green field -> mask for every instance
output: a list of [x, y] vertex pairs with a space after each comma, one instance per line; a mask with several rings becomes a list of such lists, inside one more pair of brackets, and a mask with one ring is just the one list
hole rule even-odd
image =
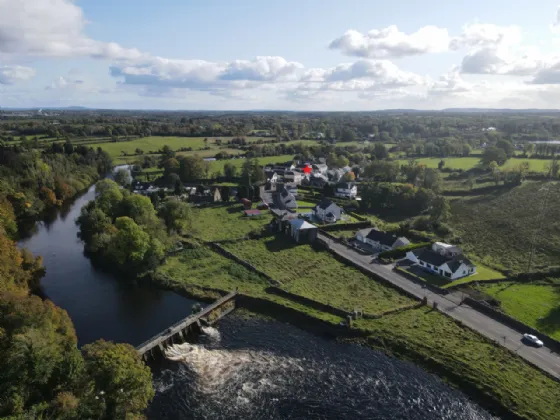
[[508, 282], [494, 284], [480, 285], [478, 289], [498, 299], [501, 303], [501, 307], [506, 313], [528, 325], [533, 327], [559, 340], [560, 340], [560, 287], [551, 285], [537, 284], [521, 284]]
[[282, 283], [284, 288], [291, 292], [347, 311], [351, 311], [356, 308], [360, 308], [367, 313], [374, 314], [413, 303], [410, 299], [368, 277], [357, 270], [337, 261], [326, 251], [316, 250], [309, 245], [296, 245], [289, 237], [282, 235], [258, 240], [251, 240], [225, 245], [230, 251]]
[[[261, 166], [278, 163], [283, 163], [288, 161], [293, 160], [294, 155], [281, 155], [277, 156], [273, 156], [259, 157], [257, 159]], [[232, 159], [212, 161], [211, 166], [212, 171], [223, 171], [224, 164], [228, 162], [233, 164], [239, 169], [241, 168], [245, 159], [243, 158], [239, 158], [237, 159]]]
[[[525, 182], [523, 185], [481, 196], [463, 198], [452, 202], [452, 214], [451, 225], [457, 230], [463, 241], [462, 245], [467, 255], [472, 255], [474, 259], [490, 266], [520, 272], [526, 271], [533, 238], [535, 245], [535, 250], [532, 269], [546, 269], [552, 266], [560, 265], [560, 220], [557, 216], [557, 210], [560, 205], [560, 186], [555, 182]], [[550, 188], [546, 205], [544, 207], [545, 189]], [[542, 222], [538, 217], [542, 214]]]
[[556, 382], [528, 364], [519, 357], [467, 328], [461, 326], [452, 319], [436, 311], [426, 308], [421, 308], [387, 316], [377, 320], [359, 320], [355, 322], [357, 327], [370, 331], [373, 339], [383, 343], [382, 347], [395, 352], [403, 357], [414, 355], [416, 359], [426, 360], [429, 366], [443, 366], [463, 381], [471, 384], [485, 394], [491, 396], [523, 418], [533, 420], [543, 420], [558, 419], [560, 414], [560, 385]]
[[249, 232], [256, 231], [260, 231], [264, 226], [270, 222], [272, 218], [269, 212], [265, 211], [261, 216], [255, 217], [246, 217], [243, 213], [243, 207], [237, 203], [233, 203], [214, 207], [193, 208], [191, 217], [192, 235], [205, 241], [220, 241], [240, 238], [246, 236]]
[[[385, 316], [376, 320], [357, 320], [355, 326], [369, 333], [372, 344], [435, 371], [452, 383], [459, 385], [466, 383], [510, 409], [517, 415], [528, 420], [545, 420], [556, 419], [560, 410], [560, 388], [556, 382], [528, 364], [516, 355], [493, 343], [437, 311], [427, 308], [407, 310], [397, 314]], [[184, 250], [180, 255], [167, 258], [166, 263], [158, 269], [157, 278], [164, 283], [202, 296], [209, 294], [196, 288], [209, 287], [227, 291], [239, 287], [240, 292], [278, 303], [294, 310], [337, 325], [341, 318], [308, 307], [265, 291], [267, 286], [266, 281], [228, 259], [207, 249]], [[280, 249], [272, 258], [264, 258], [265, 263], [281, 276], [287, 269], [292, 273], [299, 262], [297, 255], [289, 264], [283, 264], [283, 253]], [[317, 269], [308, 261], [301, 271], [315, 274]], [[307, 249], [304, 256], [313, 258], [321, 254]], [[335, 280], [329, 271], [323, 276], [329, 284]], [[261, 260], [262, 256], [258, 246], [255, 258]], [[317, 267], [323, 260], [319, 258], [314, 260]], [[337, 283], [346, 284], [340, 278], [336, 277]], [[323, 261], [332, 268], [330, 260]], [[461, 378], [459, 383], [453, 378]], [[301, 246], [293, 249], [301, 250]], [[337, 270], [335, 274], [342, 274]]]
[[[473, 168], [478, 165], [480, 161], [480, 157], [452, 157], [448, 158], [423, 158], [413, 159], [417, 162], [425, 165], [429, 168], [438, 168], [438, 164], [442, 159], [445, 163], [445, 168], [468, 170]], [[529, 162], [530, 171], [539, 172], [546, 172], [546, 165], [551, 161], [546, 159], [515, 158], [511, 158], [500, 168], [509, 169], [517, 167], [523, 162]], [[407, 165], [410, 159], [400, 159], [396, 161], [403, 165]]]

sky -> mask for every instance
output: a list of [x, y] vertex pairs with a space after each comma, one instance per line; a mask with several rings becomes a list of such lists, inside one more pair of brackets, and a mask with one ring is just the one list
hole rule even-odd
[[435, 0], [391, 0], [281, 0], [0, 0], [0, 107], [50, 107], [83, 106], [95, 108], [195, 110], [257, 110], [364, 111], [395, 108], [438, 109], [454, 107], [499, 108], [560, 108], [560, 8], [557, 1], [495, 0], [470, 0], [466, 2]]

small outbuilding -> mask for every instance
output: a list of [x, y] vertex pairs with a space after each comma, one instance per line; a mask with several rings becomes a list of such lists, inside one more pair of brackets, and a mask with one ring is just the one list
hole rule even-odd
[[289, 222], [290, 226], [289, 232], [293, 239], [298, 243], [311, 243], [316, 240], [317, 235], [318, 231], [318, 227], [308, 222], [303, 219], [294, 219]]

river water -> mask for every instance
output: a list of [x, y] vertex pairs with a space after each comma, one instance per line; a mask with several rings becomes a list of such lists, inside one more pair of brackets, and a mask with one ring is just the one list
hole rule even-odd
[[[221, 321], [217, 329], [210, 328], [193, 342], [169, 348], [168, 359], [153, 367], [156, 396], [147, 413], [149, 419], [466, 419], [473, 420], [493, 418], [458, 391], [450, 388], [437, 378], [412, 365], [356, 345], [344, 344], [312, 335], [287, 324], [255, 317], [242, 317], [234, 313]], [[29, 237], [20, 241], [20, 245], [43, 257], [47, 273], [41, 283], [43, 293], [57, 305], [67, 310], [75, 326], [80, 346], [101, 338], [137, 345], [189, 314], [195, 302], [172, 293], [121, 281], [113, 275], [96, 269], [83, 253], [83, 247], [77, 236], [75, 221], [82, 207], [96, 195], [93, 187], [48, 221], [38, 224], [34, 233]]]

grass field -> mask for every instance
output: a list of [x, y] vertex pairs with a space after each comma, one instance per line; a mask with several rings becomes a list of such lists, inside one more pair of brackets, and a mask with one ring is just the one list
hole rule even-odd
[[337, 261], [328, 252], [313, 249], [310, 245], [297, 245], [287, 236], [280, 235], [276, 237], [270, 237], [260, 240], [252, 240], [225, 245], [231, 252], [249, 262], [281, 283], [290, 292], [349, 311], [359, 307], [367, 313], [374, 314], [413, 303], [410, 299], [364, 275], [360, 272]]
[[[429, 168], [437, 168], [440, 161], [443, 160], [445, 163], [445, 168], [468, 170], [478, 165], [480, 161], [480, 157], [452, 157], [448, 158], [419, 158], [414, 160], [425, 165]], [[539, 172], [546, 172], [546, 165], [551, 161], [544, 159], [516, 158], [511, 158], [501, 167], [504, 169], [509, 169], [517, 167], [523, 162], [529, 162], [530, 171]], [[410, 159], [399, 159], [398, 162], [402, 165], [407, 165]]]
[[242, 211], [243, 207], [237, 203], [213, 207], [197, 208], [193, 208], [191, 217], [192, 223], [192, 235], [205, 241], [219, 241], [244, 237], [250, 232], [260, 230], [271, 221], [271, 215], [265, 212], [261, 216], [255, 217], [245, 217]]
[[[257, 158], [261, 166], [270, 164], [281, 163], [293, 160], [294, 155], [280, 155], [278, 156], [271, 156], [261, 157]], [[211, 166], [212, 171], [223, 171], [224, 164], [228, 162], [233, 164], [239, 169], [241, 168], [245, 160], [244, 158], [239, 158], [237, 159], [232, 159], [212, 161]]]
[[316, 202], [307, 201], [301, 200], [296, 200], [297, 202], [298, 207], [313, 207], [318, 203]]
[[506, 313], [519, 320], [559, 340], [560, 340], [560, 287], [551, 285], [537, 284], [522, 284], [509, 282], [505, 282], [478, 286], [480, 290], [498, 299], [501, 303], [501, 307]]
[[[560, 265], [560, 221], [557, 216], [557, 210], [560, 205], [560, 185], [554, 182], [526, 182], [522, 185], [508, 190], [500, 190], [493, 194], [464, 198], [452, 202], [452, 226], [457, 229], [463, 241], [462, 245], [467, 254], [487, 265], [520, 272], [526, 271], [532, 241], [535, 240], [535, 248], [533, 269]], [[545, 207], [546, 188], [550, 188]], [[539, 218], [542, 212], [542, 224]]]
[[452, 319], [436, 311], [426, 308], [421, 308], [387, 316], [377, 320], [359, 320], [355, 322], [357, 327], [368, 330], [376, 340], [382, 339], [383, 346], [405, 357], [415, 354], [417, 359], [426, 360], [431, 367], [435, 364], [446, 367], [465, 382], [473, 384], [480, 391], [495, 398], [523, 418], [534, 420], [558, 419], [560, 411], [560, 387], [557, 382], [543, 374], [512, 353], [494, 343], [490, 342], [471, 330], [461, 326]]
[[[435, 370], [452, 383], [459, 385], [467, 383], [511, 410], [517, 415], [528, 420], [544, 420], [557, 419], [560, 411], [560, 387], [557, 383], [510, 352], [484, 338], [437, 311], [427, 308], [407, 310], [397, 314], [385, 316], [376, 320], [357, 320], [355, 326], [369, 333], [371, 338], [376, 345], [401, 357]], [[265, 280], [228, 259], [207, 249], [203, 248], [193, 250], [187, 249], [177, 256], [167, 258], [166, 263], [158, 269], [157, 275], [164, 277], [164, 283], [196, 293], [196, 287], [209, 287], [227, 291], [239, 287], [240, 292], [275, 302], [294, 310], [337, 325], [341, 318], [308, 307], [291, 300], [267, 293]], [[281, 259], [272, 257], [272, 269], [281, 273], [287, 268], [293, 271], [298, 262], [297, 258], [289, 264], [283, 264]], [[330, 283], [334, 280], [327, 274], [324, 278]], [[306, 251], [306, 257], [317, 256]], [[316, 259], [316, 265], [320, 265], [322, 259]], [[454, 378], [460, 378], [462, 383], [457, 383]], [[257, 260], [262, 257], [257, 253]]]

